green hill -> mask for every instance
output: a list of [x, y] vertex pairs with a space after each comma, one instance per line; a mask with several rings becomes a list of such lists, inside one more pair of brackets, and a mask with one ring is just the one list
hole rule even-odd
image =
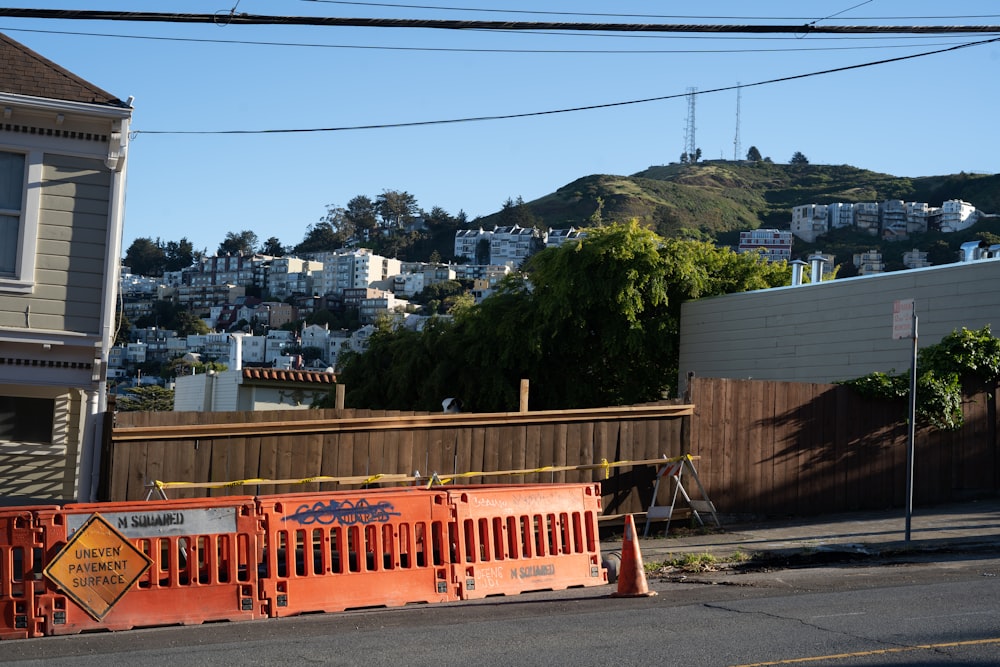
[[[845, 165], [797, 165], [719, 160], [696, 163], [655, 166], [630, 176], [593, 175], [580, 178], [543, 197], [526, 203], [538, 227], [564, 228], [570, 226], [584, 228], [601, 222], [622, 221], [634, 218], [663, 236], [685, 236], [735, 245], [739, 231], [764, 227], [788, 229], [793, 206], [810, 203], [875, 202], [891, 199], [926, 202], [937, 207], [947, 199], [962, 199], [989, 213], [1000, 213], [1000, 175], [962, 174], [913, 178], [898, 177]], [[853, 239], [840, 239], [839, 261], [852, 248], [869, 248], [882, 245], [879, 239], [863, 236]], [[474, 221], [485, 228], [506, 224], [502, 211]], [[948, 244], [958, 240], [957, 235], [946, 235]], [[935, 242], [937, 237], [922, 241]]]

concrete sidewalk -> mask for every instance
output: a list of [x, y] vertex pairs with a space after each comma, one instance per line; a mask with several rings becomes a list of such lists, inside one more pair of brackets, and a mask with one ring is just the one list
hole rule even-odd
[[[724, 518], [721, 530], [710, 523], [704, 531], [688, 529], [689, 519], [674, 521], [671, 526], [671, 536], [642, 538], [646, 519], [639, 514], [635, 519], [641, 552], [645, 562], [671, 560], [691, 554], [709, 554], [720, 560], [727, 559], [738, 553], [748, 556], [770, 557], [818, 551], [836, 551], [875, 555], [888, 552], [996, 548], [1000, 555], [1000, 497], [932, 507], [916, 507], [911, 514], [910, 541], [906, 541], [905, 510], [856, 512], [807, 518], [741, 523], [727, 523]], [[621, 543], [609, 540], [601, 543], [603, 553], [621, 551]], [[653, 523], [650, 533], [662, 532], [664, 523]]]

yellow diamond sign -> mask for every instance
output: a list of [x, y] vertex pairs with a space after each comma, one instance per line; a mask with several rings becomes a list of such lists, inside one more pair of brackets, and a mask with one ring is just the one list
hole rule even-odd
[[151, 560], [123, 536], [99, 514], [93, 514], [73, 536], [45, 569], [44, 574], [56, 584], [71, 598], [99, 622], [128, 590], [151, 566]]

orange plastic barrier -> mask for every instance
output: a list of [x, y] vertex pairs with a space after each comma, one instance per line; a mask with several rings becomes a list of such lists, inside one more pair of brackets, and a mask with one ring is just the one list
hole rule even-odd
[[44, 583], [42, 579], [42, 554], [44, 549], [43, 532], [35, 520], [35, 510], [41, 509], [45, 510], [58, 509], [53, 507], [20, 507], [0, 511], [0, 639], [20, 639], [42, 636], [41, 623], [35, 612], [36, 597], [44, 591]]
[[[157, 625], [192, 624], [222, 620], [236, 621], [267, 617], [258, 604], [258, 557], [263, 536], [255, 502], [251, 497], [67, 505], [63, 508], [35, 512], [44, 531], [44, 554], [47, 591], [38, 598], [38, 612], [45, 635], [71, 634], [91, 630], [118, 630]], [[93, 517], [97, 513], [106, 524]]]
[[455, 547], [454, 580], [459, 584], [459, 597], [467, 600], [539, 590], [557, 590], [574, 587], [603, 585], [607, 583], [607, 573], [601, 566], [597, 518], [602, 509], [600, 484], [532, 484], [446, 487], [449, 504], [455, 508], [455, 520], [451, 525], [449, 540]]
[[288, 494], [258, 497], [258, 504], [264, 519], [265, 535], [261, 592], [271, 616], [287, 616], [308, 612], [331, 612], [371, 606], [400, 606], [410, 603], [456, 601], [457, 591], [452, 583], [450, 555], [445, 541], [451, 513], [445, 492], [414, 487], [335, 492]]

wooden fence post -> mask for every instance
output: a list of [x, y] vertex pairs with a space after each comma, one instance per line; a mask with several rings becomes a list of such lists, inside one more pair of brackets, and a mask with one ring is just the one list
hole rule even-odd
[[520, 384], [520, 407], [519, 411], [522, 413], [528, 412], [529, 384], [529, 379], [521, 379]]

